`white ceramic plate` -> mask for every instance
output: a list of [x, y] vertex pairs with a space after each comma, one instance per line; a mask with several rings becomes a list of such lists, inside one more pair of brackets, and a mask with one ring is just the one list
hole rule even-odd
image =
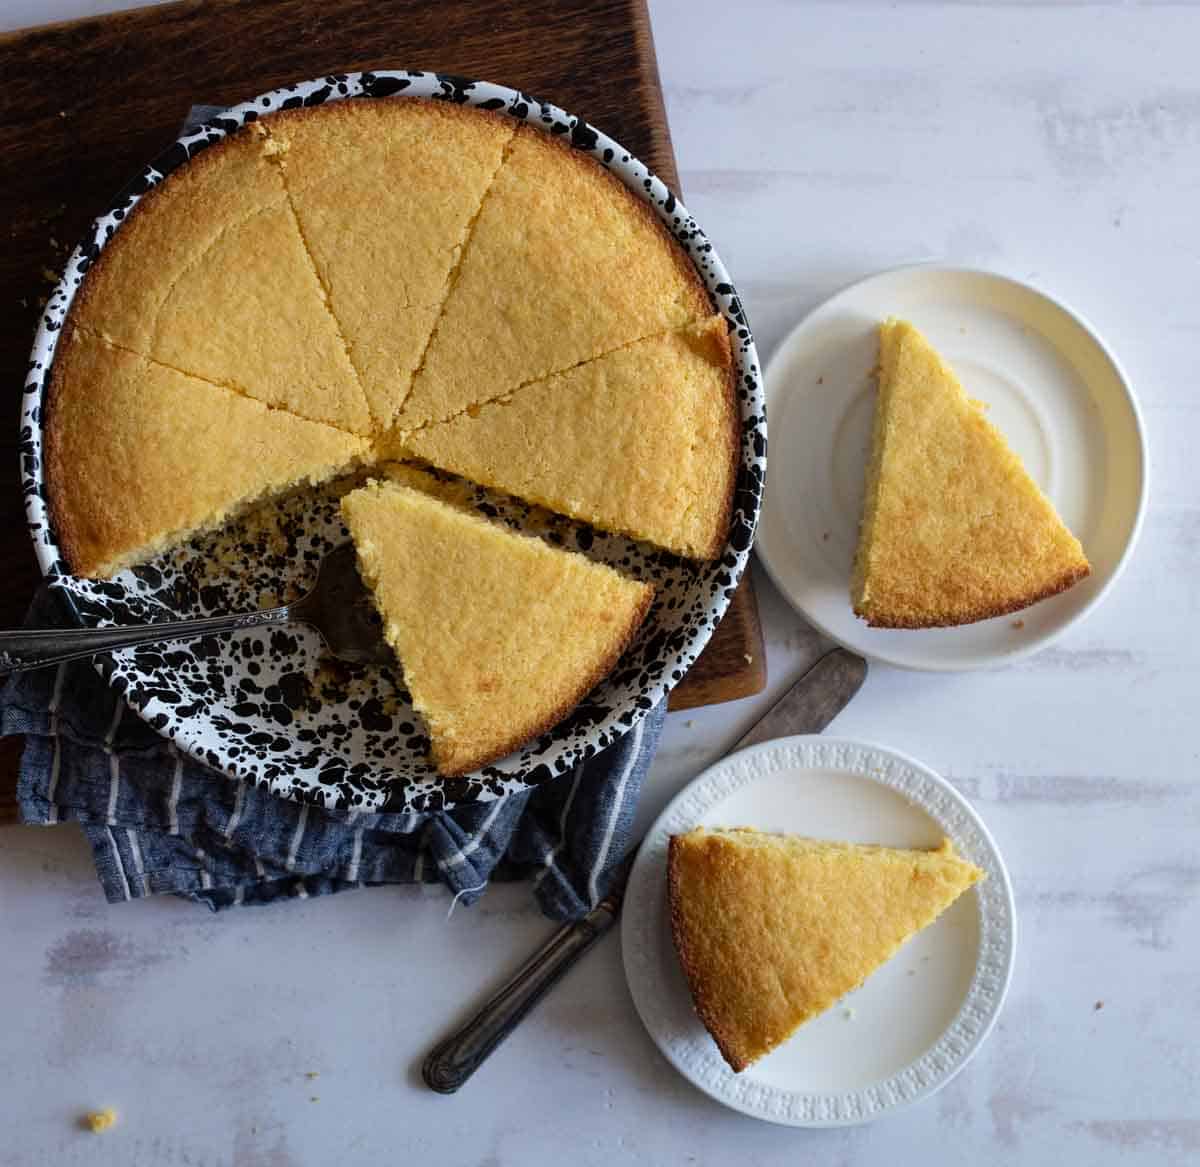
[[[754, 1117], [794, 1126], [835, 1126], [863, 1122], [926, 1097], [944, 1085], [969, 1061], [991, 1030], [1008, 989], [1015, 953], [1015, 914], [1011, 883], [996, 845], [972, 808], [946, 781], [916, 761], [884, 748], [810, 735], [769, 742], [724, 759], [687, 786], [659, 817], [642, 844], [626, 893], [621, 932], [625, 970], [635, 1006], [658, 1048], [687, 1079], [716, 1100]], [[742, 1073], [734, 1075], [692, 1010], [690, 995], [672, 946], [666, 900], [666, 866], [669, 837], [698, 825], [754, 827], [827, 838], [908, 847], [936, 846], [944, 835], [988, 876], [834, 1008], [802, 1027], [788, 1042]]]
[[[806, 317], [781, 344], [767, 368], [766, 388], [773, 457], [757, 543], [758, 552], [780, 590], [805, 617], [836, 641], [862, 654], [905, 668], [956, 670], [990, 666], [1042, 648], [1094, 606], [1118, 576], [1134, 545], [1145, 506], [1147, 459], [1143, 428], [1133, 393], [1115, 358], [1080, 317], [1028, 285], [988, 272], [924, 265], [883, 272], [843, 290]], [[950, 362], [970, 395], [988, 404], [993, 419], [1083, 544], [1093, 568], [1091, 577], [1067, 592], [1016, 614], [958, 628], [911, 631], [870, 628], [852, 612], [848, 589], [857, 536], [874, 401], [872, 371], [877, 359], [877, 323], [892, 315], [912, 320]]]

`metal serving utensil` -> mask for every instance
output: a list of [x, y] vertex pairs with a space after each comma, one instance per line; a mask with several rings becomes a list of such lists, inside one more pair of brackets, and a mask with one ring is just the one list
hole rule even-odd
[[[615, 925], [620, 913], [626, 884], [640, 843], [633, 845], [615, 874], [608, 895], [587, 915], [560, 928], [467, 1023], [436, 1046], [423, 1061], [422, 1075], [429, 1088], [443, 1094], [456, 1093], [551, 988]], [[858, 691], [866, 677], [867, 661], [848, 650], [837, 647], [820, 658], [728, 752], [789, 735], [821, 733]]]
[[387, 663], [393, 655], [383, 639], [381, 621], [371, 597], [359, 576], [353, 543], [347, 542], [324, 556], [313, 589], [293, 603], [253, 612], [180, 621], [89, 629], [71, 628], [49, 628], [0, 631], [0, 673], [40, 668], [117, 649], [151, 643], [183, 640], [247, 629], [303, 622], [316, 629], [333, 655], [349, 663]]

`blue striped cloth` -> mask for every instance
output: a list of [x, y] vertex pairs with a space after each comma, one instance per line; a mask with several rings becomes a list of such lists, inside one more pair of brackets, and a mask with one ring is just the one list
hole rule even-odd
[[[491, 880], [530, 877], [541, 910], [555, 920], [575, 919], [602, 898], [629, 844], [635, 807], [665, 717], [665, 701], [611, 748], [539, 788], [433, 815], [337, 812], [281, 799], [248, 783], [232, 780], [184, 756], [134, 714], [86, 661], [12, 676], [0, 696], [0, 735], [25, 734], [17, 794], [23, 822], [33, 824], [80, 823], [92, 848], [98, 876], [109, 902], [173, 892], [214, 908], [336, 892], [369, 885], [442, 881], [466, 905], [478, 899]], [[60, 620], [52, 591], [42, 590], [27, 623], [52, 624]]]

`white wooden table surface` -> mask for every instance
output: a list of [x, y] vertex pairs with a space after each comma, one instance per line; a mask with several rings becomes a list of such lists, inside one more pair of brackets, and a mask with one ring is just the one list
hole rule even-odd
[[[0, 831], [0, 1164], [265, 1165], [401, 1162], [410, 1154], [439, 1165], [651, 1164], [901, 1163], [1182, 1164], [1200, 1161], [1200, 798], [1196, 721], [1200, 556], [1200, 391], [1196, 388], [1200, 329], [1200, 8], [1176, 4], [656, 3], [652, 13], [684, 192], [738, 280], [765, 356], [805, 310], [851, 279], [903, 261], [932, 257], [1032, 278], [1088, 315], [1126, 364], [1146, 413], [1152, 454], [1151, 504], [1138, 556], [1104, 605], [1054, 648], [1011, 668], [953, 677], [876, 669], [836, 730], [900, 748], [938, 768], [975, 802], [1005, 853], [1016, 884], [1020, 929], [1017, 974], [999, 1027], [971, 1066], [935, 1099], [870, 1127], [812, 1132], [773, 1127], [728, 1112], [692, 1089], [659, 1057], [632, 1011], [614, 938], [575, 972], [457, 1098], [435, 1097], [420, 1086], [415, 1070], [423, 1051], [549, 931], [522, 887], [501, 888], [449, 919], [439, 891], [378, 890], [215, 917], [179, 900], [104, 904], [82, 838], [72, 829]], [[772, 692], [731, 706], [672, 717], [642, 805], [645, 820], [761, 712], [801, 668], [806, 633], [761, 575]], [[0, 15], [7, 28], [114, 6], [78, 0], [8, 0]], [[75, 1128], [81, 1109], [115, 1105], [121, 1124], [102, 1137]]]

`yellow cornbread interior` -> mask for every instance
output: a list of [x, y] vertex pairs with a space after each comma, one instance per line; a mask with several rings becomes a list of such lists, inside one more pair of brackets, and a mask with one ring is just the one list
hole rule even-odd
[[[99, 257], [74, 304], [71, 320], [81, 328], [186, 373], [305, 417], [369, 435], [370, 412], [288, 203], [279, 168], [264, 151], [264, 136], [253, 126], [202, 153], [145, 196], [116, 239]], [[287, 312], [270, 312], [267, 306], [286, 298]]]
[[389, 425], [406, 397], [449, 288], [452, 274], [480, 204], [499, 167], [516, 124], [511, 119], [472, 112], [445, 103], [378, 101], [322, 107], [317, 117], [309, 111], [285, 113], [266, 122], [302, 234], [357, 371], [376, 427]]
[[[280, 411], [113, 346], [73, 328], [59, 342], [55, 375], [100, 391], [67, 393], [56, 400], [56, 422], [47, 432], [46, 458], [51, 481], [71, 481], [71, 506], [56, 513], [60, 545], [78, 575], [106, 577], [202, 530], [216, 527], [257, 500], [303, 484], [324, 481], [349, 468], [368, 452], [365, 441], [341, 430]], [[231, 434], [237, 436], [238, 457], [228, 457]]]
[[1072, 586], [1091, 570], [1082, 548], [979, 405], [969, 400], [951, 369], [911, 323], [890, 318], [880, 326], [878, 392], [859, 541], [850, 590], [855, 612], [874, 627], [911, 628], [959, 625], [1015, 611]]
[[698, 1014], [733, 1070], [740, 1071], [788, 1039], [801, 1026], [861, 984], [914, 934], [928, 926], [984, 873], [957, 856], [947, 839], [934, 851], [905, 850], [765, 833], [749, 829], [697, 830], [670, 839], [668, 889], [673, 938]]
[[[93, 264], [73, 303], [47, 390], [46, 425], [51, 515], [73, 572], [106, 576], [229, 518], [252, 502], [404, 450], [397, 437], [421, 432], [414, 420], [481, 412], [484, 402], [530, 393], [531, 402], [558, 396], [549, 425], [528, 420], [523, 432], [562, 436], [596, 484], [599, 451], [613, 459], [609, 474], [646, 488], [583, 489], [549, 456], [541, 464], [554, 480], [540, 486], [522, 467], [504, 467], [499, 450], [523, 457], [515, 423], [492, 440], [484, 424], [468, 431], [486, 447], [493, 477], [533, 501], [562, 496], [565, 512], [650, 538], [685, 554], [718, 555], [727, 531], [738, 429], [729, 344], [691, 262], [650, 210], [601, 167], [558, 141], [506, 118], [440, 101], [344, 101], [265, 117], [202, 151], [146, 194]], [[619, 449], [596, 402], [633, 397], [637, 387], [623, 348], [671, 329], [685, 339], [644, 349], [656, 376], [639, 408], [649, 427], [635, 453]], [[547, 376], [569, 368], [580, 374], [547, 388]], [[582, 416], [565, 419], [562, 402], [574, 400]], [[295, 432], [295, 459], [287, 459], [287, 432]], [[112, 464], [107, 495], [101, 487], [105, 462]], [[604, 363], [598, 374], [583, 372], [595, 357]], [[653, 458], [662, 465], [634, 466], [633, 457]]]
[[644, 618], [654, 592], [651, 586], [630, 580], [609, 568], [510, 531], [420, 491], [395, 483], [376, 482], [346, 495], [340, 506], [358, 553], [360, 569], [384, 618], [386, 636], [400, 661], [413, 703], [429, 729], [434, 765], [445, 776], [466, 773], [499, 758], [560, 721], [612, 667]]
[[520, 126], [509, 145], [505, 159], [480, 208], [453, 284], [408, 398], [399, 414], [399, 426], [406, 430], [453, 417], [478, 401], [489, 400], [645, 337], [706, 318], [713, 312], [693, 267], [644, 205], [613, 176], [534, 129]]
[[[736, 466], [736, 421], [729, 389], [728, 335], [723, 321], [717, 316], [701, 324], [653, 337], [517, 390], [511, 397], [467, 411], [451, 421], [427, 426], [400, 440], [404, 451], [439, 467], [605, 529], [652, 541], [681, 555], [711, 559], [722, 549]], [[727, 435], [724, 450], [716, 442], [718, 435]]]

